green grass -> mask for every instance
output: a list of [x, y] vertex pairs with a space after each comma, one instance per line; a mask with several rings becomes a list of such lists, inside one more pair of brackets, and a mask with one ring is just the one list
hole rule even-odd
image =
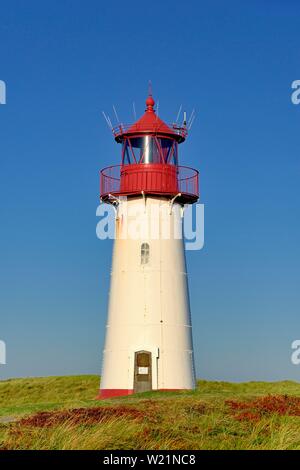
[[[237, 384], [224, 382], [199, 381], [197, 389], [191, 392], [152, 392], [131, 396], [102, 401], [94, 400], [98, 390], [99, 380], [97, 376], [76, 376], [20, 379], [0, 381], [0, 448], [9, 449], [207, 449], [300, 449], [300, 417], [292, 413], [280, 413], [274, 409], [261, 412], [255, 419], [250, 419], [246, 416], [241, 418], [228, 406], [227, 400], [247, 401], [270, 395], [300, 397], [300, 384], [288, 381], [273, 383], [254, 382]], [[50, 411], [51, 415], [60, 410], [94, 407], [106, 409], [106, 416], [95, 422], [72, 419], [62, 419], [61, 422], [42, 427], [18, 421], [42, 411]], [[117, 416], [120, 409], [123, 414]], [[129, 408], [133, 412], [127, 414]]]

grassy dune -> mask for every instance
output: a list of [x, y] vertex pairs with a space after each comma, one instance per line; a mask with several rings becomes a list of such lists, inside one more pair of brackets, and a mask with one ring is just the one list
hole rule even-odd
[[239, 384], [199, 381], [197, 390], [190, 392], [154, 392], [103, 401], [95, 401], [98, 388], [98, 376], [74, 376], [7, 380], [0, 382], [0, 449], [179, 449], [300, 449], [300, 384], [288, 381], [273, 383], [252, 382]]

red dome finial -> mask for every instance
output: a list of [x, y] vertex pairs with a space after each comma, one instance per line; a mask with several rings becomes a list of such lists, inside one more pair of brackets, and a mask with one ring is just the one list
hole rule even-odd
[[149, 112], [154, 112], [154, 109], [153, 108], [155, 104], [155, 102], [152, 96], [150, 94], [146, 100], [146, 108], [147, 106], [146, 111]]
[[152, 85], [151, 80], [149, 80], [148, 89], [148, 96], [146, 100], [146, 111], [150, 112], [154, 112], [154, 110], [153, 108], [155, 104], [155, 102], [152, 96]]

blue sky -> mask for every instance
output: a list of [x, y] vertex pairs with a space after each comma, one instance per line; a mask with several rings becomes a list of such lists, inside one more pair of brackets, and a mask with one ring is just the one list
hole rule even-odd
[[0, 107], [0, 338], [6, 341], [8, 365], [0, 367], [0, 377], [100, 373], [111, 256], [111, 242], [97, 240], [95, 232], [100, 167], [120, 162], [120, 148], [114, 142], [101, 115], [102, 110], [110, 111], [114, 102], [122, 120], [131, 122], [133, 100], [139, 115], [143, 112], [148, 80], [152, 80], [154, 97], [160, 101], [160, 116], [167, 121], [174, 119], [180, 104], [189, 112], [196, 107], [197, 117], [188, 141], [180, 147], [180, 164], [194, 166], [201, 171], [201, 200], [205, 205], [205, 247], [201, 252], [187, 252], [194, 333], [195, 357], [198, 377], [230, 381], [300, 379], [300, 368], [291, 364], [291, 341], [300, 338], [300, 305], [299, 282], [300, 251], [299, 182], [300, 170], [299, 147], [300, 107], [291, 103], [291, 83], [300, 78], [299, 44], [300, 40], [299, 20], [300, 8], [298, 1], [233, 1], [147, 2], [110, 2], [68, 0], [20, 1], [1, 2], [0, 45], [0, 79], [7, 83], [7, 104]]

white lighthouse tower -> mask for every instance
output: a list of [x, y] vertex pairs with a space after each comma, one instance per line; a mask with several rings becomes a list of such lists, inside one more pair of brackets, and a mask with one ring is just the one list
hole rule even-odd
[[116, 231], [114, 244], [108, 314], [99, 399], [153, 390], [172, 390], [193, 389], [195, 385], [192, 333], [187, 272], [182, 231], [183, 205], [198, 201], [198, 171], [178, 164], [178, 145], [184, 141], [187, 135], [186, 122], [181, 127], [176, 124], [167, 125], [155, 114], [153, 97], [148, 95], [145, 114], [131, 126], [120, 124], [113, 130], [115, 140], [122, 145], [122, 156], [121, 165], [109, 167], [101, 171], [101, 200], [115, 205], [116, 212]]

